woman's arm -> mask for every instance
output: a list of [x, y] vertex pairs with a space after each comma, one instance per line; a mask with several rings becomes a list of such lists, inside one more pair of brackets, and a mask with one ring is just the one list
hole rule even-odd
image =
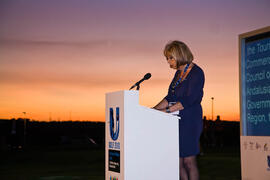
[[[152, 108], [159, 110], [163, 112], [166, 112], [166, 108], [168, 107], [168, 102], [165, 98], [155, 106]], [[181, 103], [179, 102], [177, 102], [177, 103], [169, 107], [170, 112], [178, 111], [184, 109]]]
[[[182, 110], [191, 106], [194, 104], [200, 104], [203, 96], [204, 78], [204, 74], [202, 70], [199, 71], [191, 77], [190, 82], [188, 87], [188, 91], [186, 95], [181, 97], [181, 99], [177, 99], [177, 103], [169, 107], [170, 112], [174, 112], [177, 111]], [[168, 102], [172, 100], [172, 98], [169, 93], [159, 104], [154, 107], [154, 108], [164, 112], [166, 112], [166, 107], [168, 107]], [[165, 99], [166, 104], [163, 102]]]
[[187, 108], [195, 104], [200, 104], [203, 96], [204, 78], [204, 74], [202, 70], [201, 70], [194, 73], [190, 75], [192, 75], [190, 78], [188, 87], [186, 95], [181, 97], [182, 98], [178, 99], [176, 100], [181, 103], [184, 108]]
[[161, 110], [165, 109], [166, 110], [167, 105], [168, 107], [168, 101], [164, 98], [163, 97], [162, 101], [160, 101], [157, 105], [153, 107], [154, 109]]
[[[171, 112], [180, 111], [178, 110], [183, 110], [184, 109], [183, 105], [179, 102], [178, 102], [173, 105], [169, 107], [169, 111]], [[166, 112], [166, 109], [165, 110]]]

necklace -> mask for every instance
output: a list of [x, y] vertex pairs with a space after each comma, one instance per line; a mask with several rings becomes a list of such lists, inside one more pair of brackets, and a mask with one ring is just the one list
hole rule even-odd
[[180, 77], [178, 81], [174, 83], [173, 82], [171, 86], [171, 90], [174, 94], [175, 91], [175, 88], [180, 84], [182, 79], [186, 73], [187, 70], [190, 65], [191, 64], [187, 64], [182, 75]]

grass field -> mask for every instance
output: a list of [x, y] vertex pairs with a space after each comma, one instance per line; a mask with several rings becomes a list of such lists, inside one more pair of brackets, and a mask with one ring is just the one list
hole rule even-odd
[[203, 180], [241, 180], [241, 171], [240, 154], [240, 150], [233, 148], [223, 148], [221, 149], [216, 149], [206, 150], [205, 155], [201, 156], [198, 157], [198, 163], [200, 174], [200, 179]]
[[[32, 150], [17, 152], [1, 152], [0, 158], [0, 180], [104, 180], [104, 150], [80, 150], [72, 149], [74, 150], [52, 149], [43, 150]], [[240, 153], [235, 149], [222, 149], [214, 149], [206, 150], [204, 155], [198, 157], [198, 164], [200, 172], [200, 180], [240, 180]]]

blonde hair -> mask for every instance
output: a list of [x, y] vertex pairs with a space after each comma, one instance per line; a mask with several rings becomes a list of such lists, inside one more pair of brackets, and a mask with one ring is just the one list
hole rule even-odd
[[180, 41], [172, 41], [167, 44], [166, 45], [164, 49], [164, 56], [168, 58], [171, 57], [172, 57], [176, 60], [177, 64], [177, 68], [182, 65], [189, 64], [193, 61], [193, 55], [190, 50], [186, 44]]

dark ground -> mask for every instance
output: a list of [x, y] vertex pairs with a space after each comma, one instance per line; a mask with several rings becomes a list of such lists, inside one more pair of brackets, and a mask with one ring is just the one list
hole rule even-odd
[[[26, 134], [24, 137], [24, 119], [11, 120], [0, 120], [0, 180], [94, 180], [104, 180], [105, 162], [104, 154], [105, 134], [105, 123], [83, 122], [39, 122], [26, 120]], [[216, 120], [217, 121], [209, 121], [204, 118], [204, 129], [201, 138], [201, 143], [203, 151], [203, 155], [198, 157], [198, 165], [200, 173], [200, 180], [240, 180], [241, 176], [240, 161], [239, 122], [232, 122]]]
[[[91, 150], [85, 149], [81, 150], [77, 149], [69, 150], [51, 148], [50, 149], [9, 152], [1, 153], [0, 158], [0, 179], [3, 180], [87, 180], [104, 180], [104, 172], [105, 167], [104, 150]], [[204, 155], [198, 157], [198, 164], [200, 172], [200, 180], [240, 180], [240, 155], [237, 149], [229, 148], [221, 149], [211, 149], [205, 150]]]

